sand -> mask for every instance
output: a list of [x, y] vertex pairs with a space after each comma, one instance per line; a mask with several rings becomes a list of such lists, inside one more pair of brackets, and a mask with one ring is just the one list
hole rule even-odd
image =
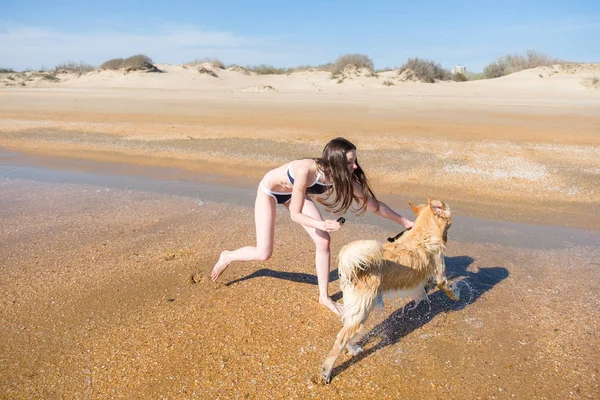
[[[600, 91], [583, 83], [599, 73], [597, 65], [541, 68], [490, 81], [426, 83], [403, 82], [391, 72], [379, 77], [347, 75], [340, 84], [318, 71], [279, 76], [257, 76], [234, 70], [216, 70], [217, 77], [181, 66], [161, 65], [162, 74], [103, 72], [0, 89], [1, 230], [0, 397], [13, 398], [427, 398], [593, 398], [598, 394], [599, 318], [598, 262], [600, 238]], [[209, 272], [222, 249], [249, 244], [253, 239], [252, 197], [258, 180], [267, 169], [297, 157], [318, 156], [324, 143], [337, 135], [357, 143], [359, 159], [381, 199], [408, 215], [406, 201], [421, 202], [431, 195], [451, 203], [455, 217], [448, 250], [449, 276], [462, 282], [462, 300], [455, 304], [432, 291], [430, 301], [409, 312], [391, 303], [370, 318], [364, 354], [340, 359], [330, 386], [319, 383], [319, 369], [341, 323], [317, 303], [312, 244], [300, 228], [279, 209], [274, 257], [268, 261], [233, 265], [216, 285], [205, 278], [194, 285], [190, 275]], [[333, 237], [332, 254], [351, 239], [387, 237], [397, 233], [397, 227], [371, 218], [353, 219]], [[337, 276], [332, 270], [331, 294], [340, 297]]]

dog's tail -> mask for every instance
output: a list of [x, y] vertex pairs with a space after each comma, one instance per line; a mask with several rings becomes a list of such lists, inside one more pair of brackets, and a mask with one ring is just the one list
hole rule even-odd
[[382, 244], [375, 240], [358, 240], [350, 243], [343, 247], [340, 252], [338, 258], [338, 270], [340, 277], [340, 282], [342, 286], [350, 283], [354, 283], [358, 280], [358, 276], [361, 272], [365, 272], [380, 266], [383, 260], [384, 252]]

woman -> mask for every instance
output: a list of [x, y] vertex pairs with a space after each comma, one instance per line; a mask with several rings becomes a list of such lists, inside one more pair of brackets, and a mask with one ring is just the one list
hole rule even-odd
[[321, 158], [310, 158], [293, 161], [270, 171], [263, 178], [258, 188], [255, 204], [256, 246], [246, 246], [233, 251], [223, 251], [211, 274], [214, 282], [233, 261], [264, 261], [270, 258], [273, 250], [276, 204], [282, 204], [289, 209], [291, 220], [302, 225], [316, 245], [316, 267], [319, 292], [319, 302], [338, 315], [340, 311], [328, 294], [330, 259], [330, 232], [340, 230], [340, 223], [334, 220], [324, 220], [310, 195], [324, 195], [324, 198], [316, 198], [329, 211], [340, 214], [347, 212], [354, 202], [359, 206], [354, 211], [361, 215], [367, 210], [403, 225], [407, 229], [413, 227], [413, 222], [401, 216], [375, 197], [357, 160], [356, 147], [350, 142], [342, 138], [332, 139], [325, 147]]

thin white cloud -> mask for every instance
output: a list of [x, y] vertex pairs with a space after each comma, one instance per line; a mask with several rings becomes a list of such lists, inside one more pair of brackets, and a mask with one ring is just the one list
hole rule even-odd
[[274, 61], [281, 58], [282, 53], [289, 53], [289, 47], [272, 38], [239, 36], [229, 32], [212, 32], [190, 27], [163, 29], [147, 34], [124, 32], [73, 34], [47, 28], [29, 27], [15, 27], [5, 26], [0, 28], [0, 67], [18, 70], [39, 68], [43, 66], [51, 68], [60, 63], [68, 61], [82, 61], [94, 65], [99, 65], [109, 59], [129, 56], [142, 53], [148, 55], [156, 62], [163, 62], [177, 64], [204, 57], [228, 57], [224, 62], [229, 63], [244, 61], [248, 63], [258, 62], [263, 63], [265, 57]]
[[597, 45], [591, 41], [600, 27], [600, 20], [597, 15], [567, 17], [562, 19], [540, 19], [529, 21], [525, 24], [485, 25], [458, 24], [448, 28], [427, 31], [416, 35], [418, 39], [398, 41], [396, 36], [366, 38], [360, 43], [339, 38], [307, 43], [300, 34], [277, 36], [245, 36], [225, 31], [210, 31], [197, 26], [161, 21], [145, 21], [144, 25], [132, 26], [117, 20], [97, 20], [88, 22], [86, 33], [74, 33], [55, 28], [16, 25], [0, 20], [0, 68], [26, 69], [49, 68], [67, 61], [81, 61], [97, 66], [110, 59], [143, 53], [158, 63], [180, 64], [204, 57], [218, 58], [225, 63], [245, 65], [270, 64], [279, 67], [291, 67], [303, 64], [317, 65], [333, 61], [342, 54], [367, 51], [378, 67], [400, 66], [409, 56], [431, 59], [447, 67], [458, 64], [467, 65], [470, 70], [482, 70], [485, 64], [504, 54], [520, 52], [529, 47], [564, 59], [589, 60], [595, 56]]

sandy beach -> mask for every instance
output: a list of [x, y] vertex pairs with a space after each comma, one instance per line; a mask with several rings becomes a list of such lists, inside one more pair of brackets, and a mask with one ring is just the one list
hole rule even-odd
[[[0, 397], [13, 399], [50, 398], [257, 398], [461, 398], [596, 399], [599, 389], [600, 219], [600, 90], [584, 83], [600, 73], [597, 63], [536, 68], [493, 80], [428, 84], [402, 81], [391, 71], [374, 76], [349, 74], [340, 82], [319, 71], [263, 76], [216, 68], [214, 76], [184, 66], [158, 65], [162, 73], [93, 72], [82, 76], [63, 74], [54, 82], [32, 79], [21, 84], [0, 75], [0, 265], [3, 300], [0, 304]], [[409, 217], [407, 201], [423, 203], [430, 195], [450, 203], [454, 216], [447, 253], [448, 275], [461, 286], [461, 302], [453, 303], [434, 290], [429, 301], [410, 311], [390, 302], [368, 320], [364, 354], [341, 357], [330, 385], [319, 382], [320, 366], [340, 327], [340, 321], [318, 304], [312, 241], [279, 207], [274, 256], [268, 261], [232, 265], [217, 284], [206, 278], [221, 250], [252, 243], [254, 236], [252, 204], [258, 181], [268, 169], [296, 158], [318, 156], [326, 141], [340, 135], [358, 145], [358, 157], [379, 197]], [[400, 228], [371, 216], [363, 218], [348, 216], [348, 223], [332, 237], [332, 295], [340, 297], [334, 254], [348, 241], [369, 238], [386, 239]], [[193, 284], [192, 273], [205, 277]]]

